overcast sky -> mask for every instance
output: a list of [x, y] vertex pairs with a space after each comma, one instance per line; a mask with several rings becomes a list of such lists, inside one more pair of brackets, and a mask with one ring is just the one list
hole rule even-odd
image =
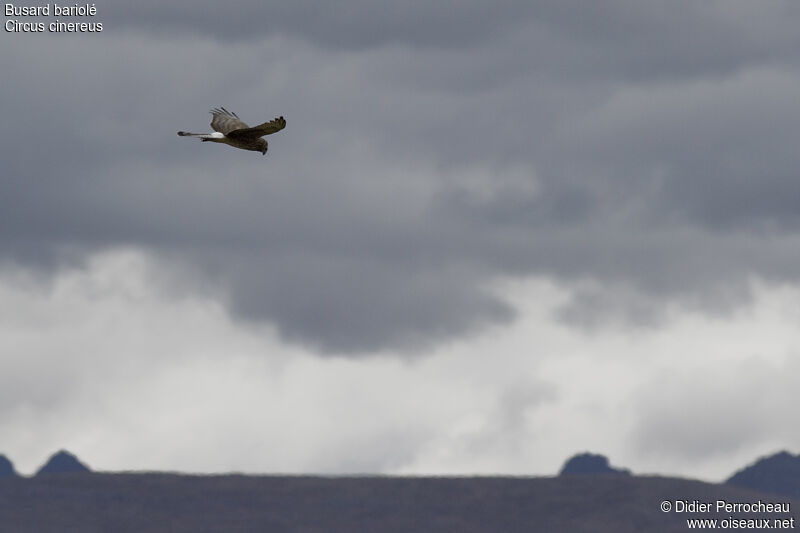
[[[800, 5], [787, 1], [494, 0], [369, 2], [149, 1], [106, 0], [92, 17], [4, 17], [22, 22], [102, 22], [102, 33], [2, 32], [0, 204], [0, 448], [23, 473], [32, 473], [52, 452], [65, 447], [93, 468], [266, 473], [554, 474], [571, 454], [587, 450], [608, 455], [614, 466], [719, 481], [763, 454], [800, 447], [796, 415], [800, 358]], [[252, 125], [283, 115], [288, 127], [270, 138], [267, 156], [177, 136], [177, 130], [209, 131], [210, 107], [224, 106]]]

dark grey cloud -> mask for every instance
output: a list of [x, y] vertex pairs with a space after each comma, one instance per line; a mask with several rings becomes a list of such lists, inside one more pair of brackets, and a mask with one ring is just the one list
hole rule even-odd
[[459, 45], [486, 38], [514, 20], [519, 13], [529, 11], [525, 4], [514, 0], [491, 4], [479, 1], [455, 2], [447, 1], [427, 2], [415, 0], [380, 4], [362, 0], [354, 0], [334, 4], [309, 0], [303, 0], [291, 3], [243, 1], [230, 4], [221, 9], [219, 4], [208, 1], [164, 4], [147, 0], [136, 6], [117, 1], [106, 2], [103, 7], [106, 16], [117, 24], [163, 32], [180, 31], [190, 33], [203, 33], [218, 39], [231, 40], [247, 40], [274, 34], [295, 35], [321, 44], [354, 48], [368, 47], [394, 42], [412, 42], [424, 45]]
[[612, 75], [644, 80], [728, 73], [748, 65], [778, 59], [792, 62], [798, 39], [794, 27], [799, 8], [788, 0], [772, 0], [755, 5], [744, 1], [722, 1], [698, 3], [690, 0], [641, 2], [633, 0], [612, 0], [605, 2], [542, 0], [533, 2], [502, 0], [492, 3], [479, 0], [455, 1], [446, 0], [429, 1], [411, 0], [381, 4], [360, 0], [351, 0], [335, 4], [306, 0], [289, 3], [267, 3], [243, 0], [222, 8], [210, 0], [164, 4], [148, 0], [133, 5], [117, 0], [107, 0], [100, 8], [113, 27], [130, 28], [171, 35], [176, 32], [228, 41], [254, 40], [275, 35], [295, 37], [321, 46], [360, 50], [398, 44], [416, 47], [469, 49], [480, 57], [479, 47], [489, 45], [495, 40], [510, 36], [524, 36], [515, 40], [518, 53], [493, 58], [493, 63], [529, 63], [581, 78]]
[[[665, 301], [722, 311], [747, 300], [747, 281], [752, 277], [796, 282], [798, 116], [793, 102], [800, 80], [795, 60], [797, 9], [789, 2], [748, 3], [510, 2], [407, 2], [381, 6], [360, 2], [232, 3], [105, 3], [97, 7], [106, 29], [101, 35], [3, 35], [2, 89], [7, 127], [0, 134], [5, 163], [0, 185], [0, 259], [47, 271], [90, 252], [118, 245], [139, 246], [187, 274], [187, 286], [219, 295], [238, 318], [275, 324], [283, 337], [327, 351], [357, 353], [421, 347], [514, 319], [514, 310], [489, 288], [500, 278], [542, 275], [576, 288], [576, 300], [564, 309], [561, 318], [586, 326], [607, 315], [655, 322]], [[208, 108], [223, 104], [251, 122], [284, 114], [289, 127], [271, 139], [267, 158], [176, 138], [177, 129], [206, 129]]]
[[620, 196], [627, 192], [642, 196], [649, 193], [648, 205], [657, 220], [662, 217], [684, 219], [719, 230], [736, 229], [743, 225], [757, 230], [757, 223], [772, 223], [771, 230], [795, 225], [797, 209], [792, 199], [798, 195], [793, 169], [797, 163], [794, 142], [798, 135], [797, 112], [790, 103], [798, 78], [796, 70], [782, 70], [767, 66], [719, 80], [702, 79], [681, 84], [627, 89], [589, 115], [562, 130], [572, 146], [579, 147], [570, 163], [581, 165], [603, 182], [604, 192]]

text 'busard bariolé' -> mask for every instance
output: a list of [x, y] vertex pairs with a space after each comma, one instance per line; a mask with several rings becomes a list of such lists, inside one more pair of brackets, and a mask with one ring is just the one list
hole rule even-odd
[[99, 13], [95, 4], [84, 4], [60, 5], [56, 3], [33, 6], [22, 6], [6, 3], [4, 7], [4, 13], [6, 17], [13, 17], [6, 20], [4, 26], [5, 31], [11, 33], [46, 32], [58, 33], [63, 32], [103, 32], [103, 22], [88, 22], [62, 21], [57, 18], [48, 22], [40, 20], [30, 20], [34, 17], [94, 17]]

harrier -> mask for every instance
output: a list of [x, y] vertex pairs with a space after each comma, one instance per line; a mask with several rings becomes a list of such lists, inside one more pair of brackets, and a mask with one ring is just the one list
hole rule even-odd
[[198, 137], [204, 142], [208, 141], [227, 144], [233, 147], [245, 150], [256, 151], [266, 154], [269, 144], [262, 137], [279, 131], [285, 128], [286, 122], [283, 116], [274, 119], [254, 127], [250, 127], [245, 123], [234, 113], [220, 107], [210, 111], [212, 119], [210, 124], [215, 133], [192, 133], [180, 131], [176, 134], [180, 136]]

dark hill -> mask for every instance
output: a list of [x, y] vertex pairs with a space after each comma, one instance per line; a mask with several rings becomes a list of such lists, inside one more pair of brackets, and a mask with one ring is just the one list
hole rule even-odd
[[725, 482], [728, 484], [800, 499], [800, 455], [793, 455], [785, 450], [771, 456], [761, 458], [751, 465], [737, 472]]
[[588, 453], [578, 454], [570, 458], [564, 465], [559, 475], [561, 476], [568, 475], [616, 474], [630, 475], [629, 471], [625, 469], [620, 469], [611, 467], [607, 458], [602, 455]]
[[84, 472], [90, 472], [89, 468], [78, 460], [75, 456], [65, 450], [61, 450], [55, 454], [40, 468], [36, 474], [38, 476], [45, 474], [54, 474]]
[[[733, 502], [771, 501], [769, 496], [734, 487], [673, 478], [626, 476], [572, 476], [545, 478], [421, 478], [365, 477], [357, 478], [253, 476], [188, 476], [165, 474], [68, 474], [0, 480], [0, 514], [3, 530], [19, 533], [105, 532], [126, 533], [196, 532], [253, 533], [276, 532], [353, 533], [358, 531], [389, 533], [517, 533], [537, 531], [685, 533], [688, 519], [699, 515], [660, 511], [662, 500], [715, 502], [718, 498]], [[713, 512], [698, 516], [722, 520], [732, 515], [726, 512]], [[732, 513], [735, 517], [753, 519], [759, 515]], [[788, 518], [773, 513], [764, 518]]]
[[17, 477], [17, 474], [12, 463], [8, 458], [3, 455], [0, 455], [0, 478], [13, 477]]

